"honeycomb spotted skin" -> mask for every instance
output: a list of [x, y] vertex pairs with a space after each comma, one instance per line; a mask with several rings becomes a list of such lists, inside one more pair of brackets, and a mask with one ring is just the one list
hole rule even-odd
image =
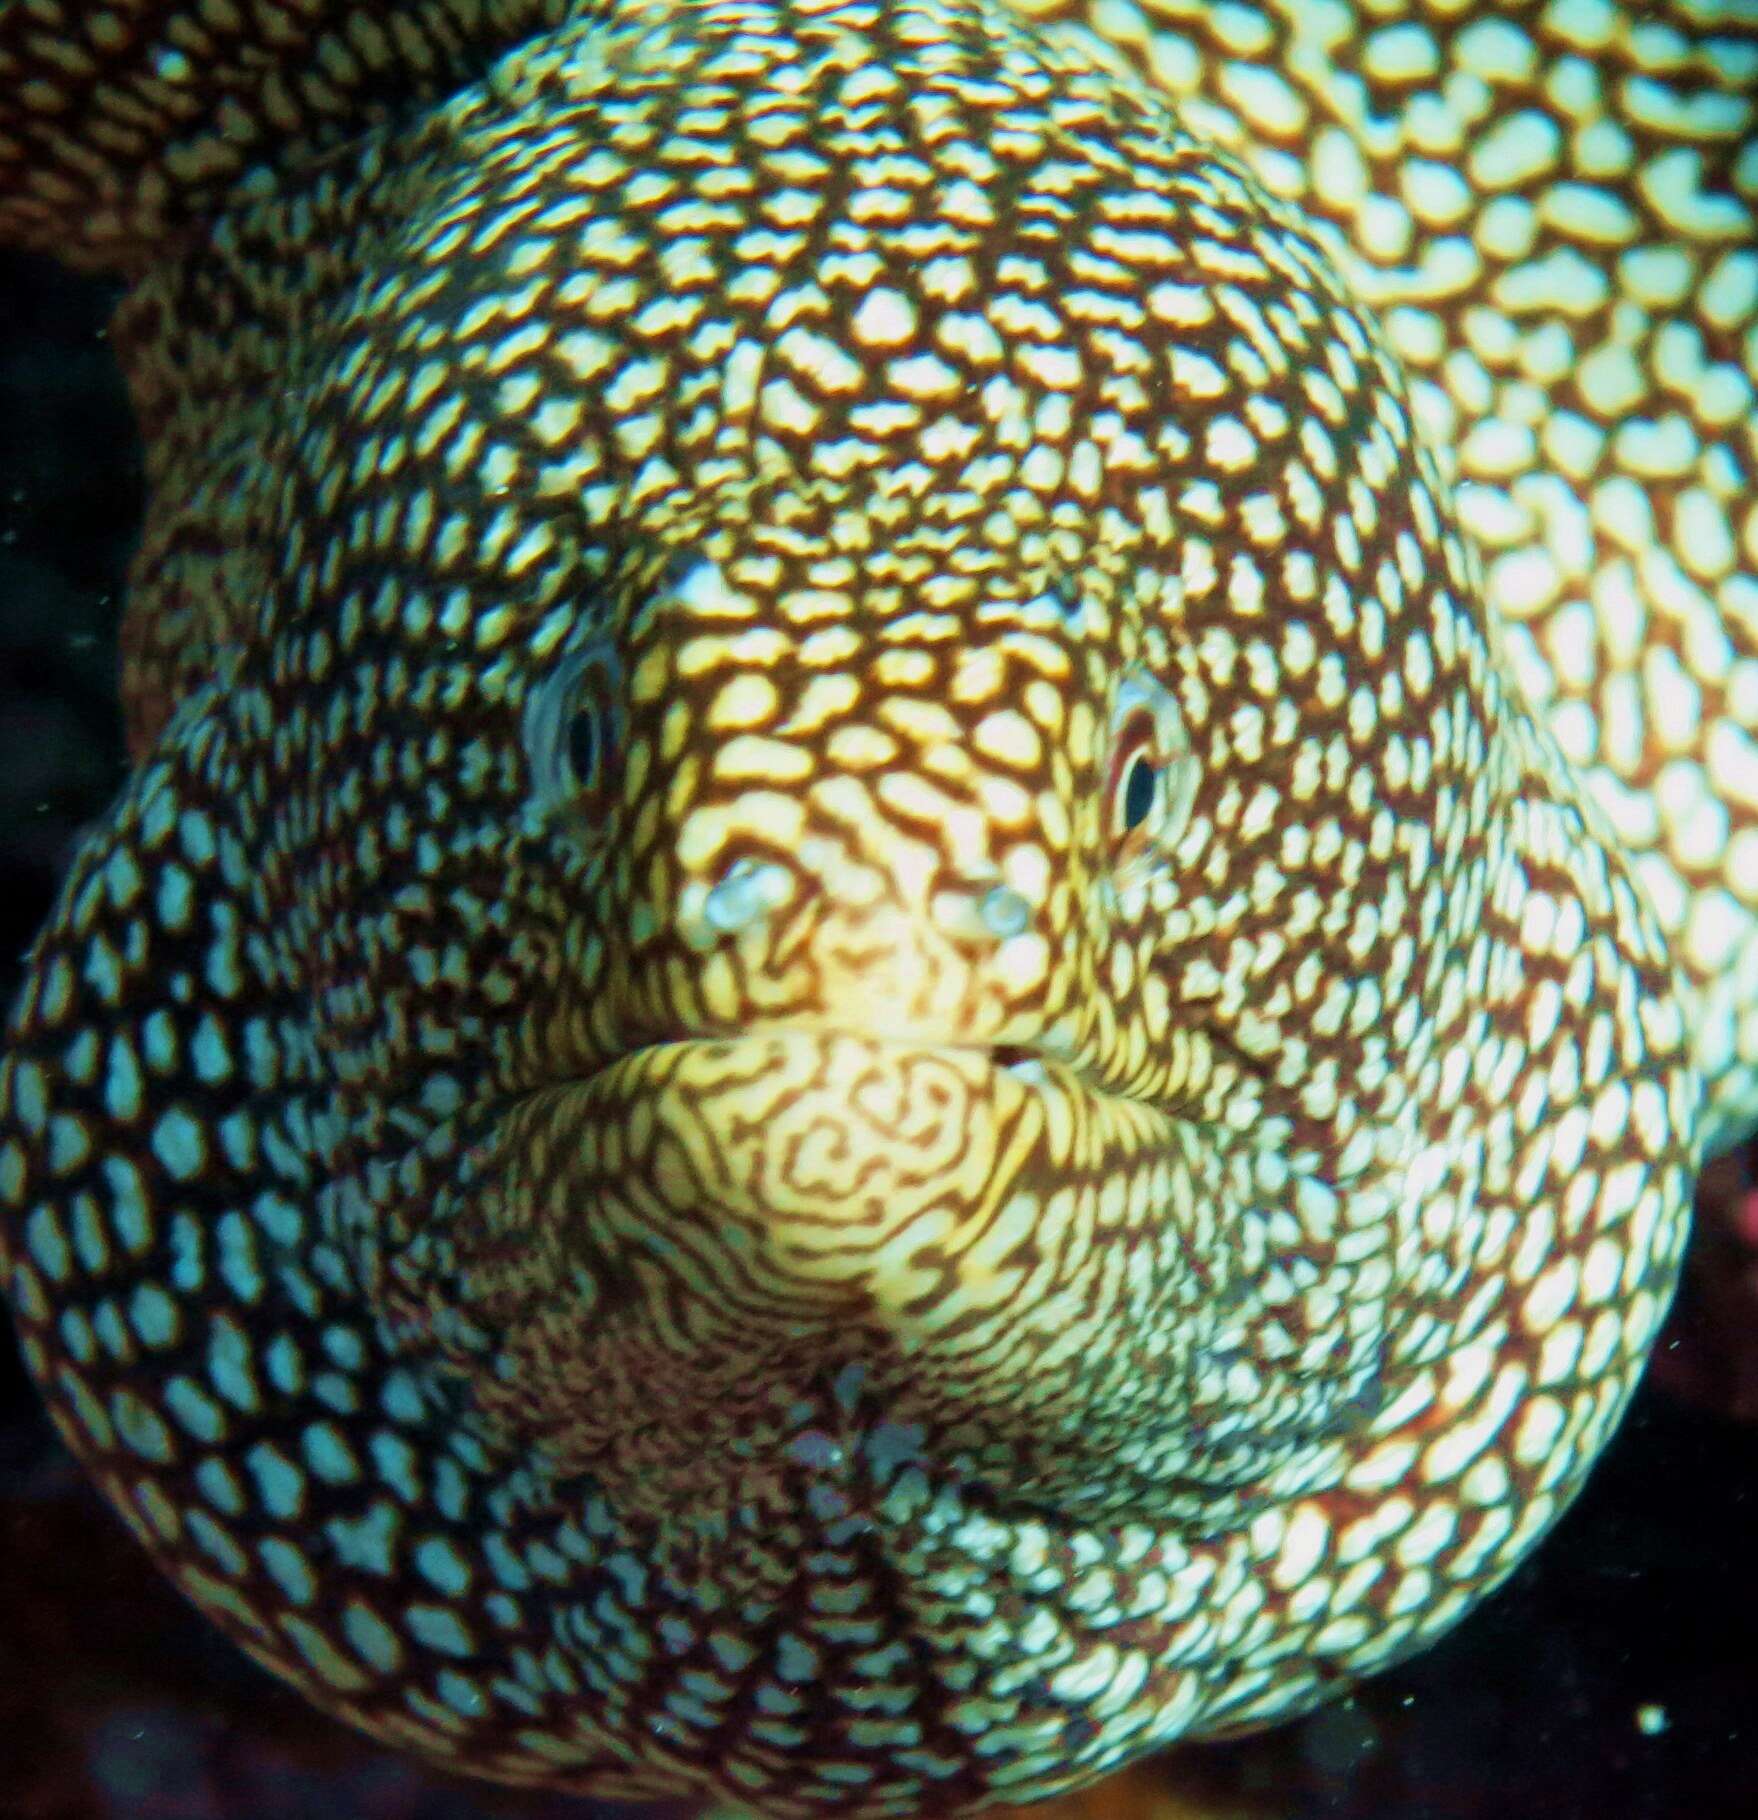
[[1692, 995], [1696, 1047], [1709, 1094], [1705, 1138], [1719, 1147], [1750, 1129], [1758, 1096], [1758, 500], [1753, 485], [1758, 376], [1758, 9], [1747, 3], [1626, 8], [1600, 0], [1547, 0], [1541, 5], [1209, 5], [1206, 0], [1107, 3], [1098, 24], [1166, 89], [1190, 127], [1246, 159], [1261, 182], [1300, 208], [1379, 317], [1412, 382], [1413, 403], [1484, 563], [1483, 599], [1505, 633], [1509, 665], [1629, 853]]
[[[1650, 545], [1624, 490], [1548, 604], [1528, 610], [1556, 487], [1628, 479], [1613, 431], [1585, 479], [1560, 464], [1570, 393], [1531, 422], [1532, 469], [1482, 470], [1532, 401], [1495, 241], [1457, 298], [1395, 295], [1432, 238], [1383, 226], [1433, 111], [1383, 102], [1431, 48], [1464, 59], [1456, 15], [1322, 9], [1328, 66], [1282, 16], [1236, 6], [1035, 22], [1005, 4], [196, 5], [0, 6], [0, 232], [132, 277], [115, 332], [147, 438], [152, 493], [124, 636], [134, 778], [82, 851], [33, 957], [0, 1077], [0, 1247], [26, 1358], [70, 1444], [164, 1569], [230, 1636], [333, 1712], [455, 1769], [614, 1796], [710, 1791], [777, 1815], [950, 1813], [1071, 1787], [1160, 1742], [1280, 1719], [1431, 1639], [1519, 1561], [1570, 1497], [1620, 1414], [1671, 1291], [1698, 1156], [1751, 1112], [1751, 999], [1727, 999], [1655, 879], [1736, 900], [1750, 813], [1717, 759], [1749, 735], [1751, 432], [1693, 414], [1701, 466], [1648, 486]], [[1620, 13], [1557, 6], [1503, 17], [1533, 94], [1615, 83], [1642, 36]], [[1732, 28], [1688, 67], [1709, 99], [1672, 129], [1727, 218], [1750, 194], [1748, 96]], [[1655, 383], [1675, 325], [1751, 378], [1736, 237], [1712, 291], [1592, 318]], [[1571, 589], [1616, 606], [1621, 575], [1680, 663], [1713, 655], [1689, 727], [1642, 652], [1578, 673], [1560, 659], [1630, 630], [1568, 631]], [[1731, 830], [1719, 874], [1632, 832], [1633, 804], [1673, 830], [1668, 763], [1694, 767]], [[1600, 717], [1604, 752], [1668, 727], [1680, 746], [1618, 773], [1570, 740], [1570, 701]], [[1327, 130], [1278, 139], [1270, 81], [1334, 99]], [[1675, 198], [1650, 145], [1611, 199]], [[1719, 501], [1733, 566], [1705, 576], [1709, 539], [1691, 486]], [[1709, 605], [1679, 619], [1676, 569]]]

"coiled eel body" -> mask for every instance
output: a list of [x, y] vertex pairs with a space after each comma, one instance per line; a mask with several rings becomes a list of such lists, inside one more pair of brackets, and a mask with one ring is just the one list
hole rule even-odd
[[132, 279], [115, 331], [146, 437], [152, 493], [123, 639], [133, 778], [78, 855], [13, 1017], [0, 1091], [4, 1271], [27, 1359], [68, 1442], [167, 1573], [253, 1656], [377, 1737], [486, 1776], [616, 1795], [717, 1792], [777, 1815], [946, 1813], [1070, 1787], [1155, 1744], [1283, 1718], [1436, 1635], [1514, 1566], [1567, 1501], [1617, 1420], [1671, 1292], [1697, 1159], [1758, 1114], [1758, 540], [1751, 385], [1758, 368], [1758, 26], [1743, 6], [1300, 4], [1017, 9], [984, 0], [711, 0], [699, 5], [443, 0], [16, 0], [0, 7], [0, 234]]

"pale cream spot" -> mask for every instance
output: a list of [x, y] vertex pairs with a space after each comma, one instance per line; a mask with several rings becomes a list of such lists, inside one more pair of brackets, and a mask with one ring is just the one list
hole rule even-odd
[[913, 339], [917, 328], [916, 307], [903, 293], [880, 287], [867, 293], [856, 310], [851, 325], [855, 338], [866, 345], [877, 347], [894, 347], [906, 344]]

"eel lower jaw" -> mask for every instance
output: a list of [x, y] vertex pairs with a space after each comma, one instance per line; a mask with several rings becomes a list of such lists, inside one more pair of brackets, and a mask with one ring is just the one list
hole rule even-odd
[[445, 1350], [480, 1414], [557, 1484], [588, 1476], [631, 1519], [709, 1531], [752, 1509], [793, 1514], [831, 1474], [840, 1503], [884, 1521], [905, 1438], [910, 1469], [943, 1486], [979, 1487], [991, 1507], [1170, 1522], [1193, 1534], [1232, 1520], [1264, 1484], [1318, 1468], [1378, 1370], [1379, 1337], [1341, 1283], [1351, 1358], [1256, 1356], [1250, 1333], [1259, 1303], [1273, 1322], [1278, 1257], [1241, 1255], [1251, 1189], [1252, 1136], [1234, 1134], [1232, 1151], [1177, 1112], [1093, 1086], [1081, 1071], [1026, 1045], [910, 1042], [866, 1034], [774, 1028], [649, 1042], [588, 1075], [519, 1096], [473, 1146], [471, 1172], [434, 1216], [445, 1242], [395, 1267], [402, 1307], [429, 1336], [469, 1332], [482, 1343]]
[[857, 1365], [867, 1387], [859, 1420], [921, 1433], [928, 1454], [1048, 1501], [1057, 1483], [1102, 1485], [1107, 1460], [1141, 1428], [1174, 1434], [1216, 1306], [1212, 1268], [1191, 1241], [1189, 1216], [1202, 1205], [1179, 1121], [1154, 1107], [1096, 1089], [1059, 1059], [1023, 1045], [934, 1044], [788, 1028], [648, 1043], [583, 1078], [523, 1097], [479, 1151], [480, 1171], [448, 1217], [456, 1238], [450, 1280], [434, 1287], [495, 1341], [493, 1355], [464, 1362], [478, 1403], [547, 1456], [555, 1473], [588, 1472], [626, 1508], [676, 1509], [680, 1498], [720, 1501], [728, 1485], [786, 1478], [791, 1416]]

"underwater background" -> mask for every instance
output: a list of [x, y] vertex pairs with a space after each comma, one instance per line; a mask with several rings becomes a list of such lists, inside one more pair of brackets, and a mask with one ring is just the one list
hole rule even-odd
[[[1101, 1820], [1465, 1820], [1509, 1814], [1555, 1820], [1750, 1820], [1758, 1799], [1758, 1156], [1719, 1163], [1705, 1183], [1685, 1291], [1631, 1416], [1580, 1500], [1526, 1567], [1437, 1648], [1302, 1722], [1249, 1740], [1180, 1752], [1041, 1814]], [[0, 1820], [582, 1820], [639, 1810], [460, 1783], [382, 1751], [318, 1714], [224, 1642], [164, 1583], [62, 1450], [25, 1377], [9, 1332], [0, 1341]], [[113, 294], [32, 259], [0, 256], [0, 998], [10, 1004], [21, 960], [82, 826], [101, 812], [124, 776], [114, 684], [116, 618], [141, 493], [138, 453], [103, 329]]]

